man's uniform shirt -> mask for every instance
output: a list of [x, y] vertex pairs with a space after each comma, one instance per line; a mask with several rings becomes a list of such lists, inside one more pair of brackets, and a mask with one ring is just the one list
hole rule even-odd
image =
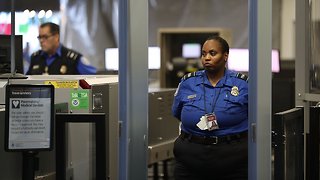
[[31, 55], [31, 61], [27, 75], [40, 75], [44, 74], [57, 75], [67, 75], [88, 74], [86, 75], [92, 74], [96, 74], [96, 67], [90, 66], [88, 61], [79, 53], [73, 50], [67, 48], [62, 45], [60, 45], [56, 53], [49, 57], [48, 54], [40, 50], [36, 52]]

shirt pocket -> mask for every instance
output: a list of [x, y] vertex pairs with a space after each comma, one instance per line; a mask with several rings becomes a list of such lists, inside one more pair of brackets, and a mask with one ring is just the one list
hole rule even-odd
[[195, 94], [191, 95], [188, 95], [184, 96], [182, 102], [183, 100], [183, 106], [184, 110], [193, 111], [198, 111], [196, 110], [202, 109], [203, 105], [204, 102], [200, 99], [202, 99], [200, 94]]
[[232, 113], [237, 113], [242, 112], [245, 108], [244, 106], [245, 102], [243, 97], [239, 95], [240, 96], [234, 96], [229, 93], [227, 93], [224, 99], [224, 100], [226, 103], [226, 107], [225, 107], [227, 112]]

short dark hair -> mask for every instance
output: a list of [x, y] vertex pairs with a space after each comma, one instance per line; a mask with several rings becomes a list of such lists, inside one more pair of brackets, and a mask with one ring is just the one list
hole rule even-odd
[[49, 27], [50, 29], [50, 33], [53, 34], [59, 34], [59, 25], [56, 24], [51, 22], [48, 22], [44, 23], [40, 25], [40, 28]]
[[212, 35], [214, 36], [209, 36], [206, 41], [211, 40], [215, 40], [219, 42], [222, 48], [222, 52], [225, 53], [225, 52], [229, 53], [229, 45], [227, 41], [223, 38], [217, 35]]

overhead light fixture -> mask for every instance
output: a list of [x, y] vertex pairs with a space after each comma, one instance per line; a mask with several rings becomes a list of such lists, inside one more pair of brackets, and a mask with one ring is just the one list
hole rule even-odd
[[45, 12], [46, 11], [42, 10], [38, 13], [38, 18], [40, 19], [44, 17], [45, 16]]
[[28, 9], [25, 9], [23, 13], [24, 13], [25, 16], [28, 16], [30, 12]]
[[46, 10], [46, 16], [45, 14], [46, 18], [50, 18], [51, 17], [53, 13], [52, 14], [52, 10], [48, 10], [47, 12]]
[[31, 18], [35, 17], [36, 13], [33, 9], [31, 12], [30, 10], [29, 17], [30, 18]]

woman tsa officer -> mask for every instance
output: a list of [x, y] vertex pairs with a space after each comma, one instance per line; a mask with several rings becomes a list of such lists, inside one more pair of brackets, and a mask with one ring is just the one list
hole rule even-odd
[[176, 91], [172, 108], [173, 115], [181, 121], [181, 132], [174, 144], [174, 153], [176, 162], [174, 172], [175, 180], [248, 180], [248, 140], [247, 136], [248, 126], [248, 76], [226, 69], [226, 63], [228, 59], [229, 51], [229, 46], [225, 39], [219, 36], [212, 36], [207, 39], [202, 46], [201, 60], [204, 70], [202, 70], [187, 74], [181, 80]]

